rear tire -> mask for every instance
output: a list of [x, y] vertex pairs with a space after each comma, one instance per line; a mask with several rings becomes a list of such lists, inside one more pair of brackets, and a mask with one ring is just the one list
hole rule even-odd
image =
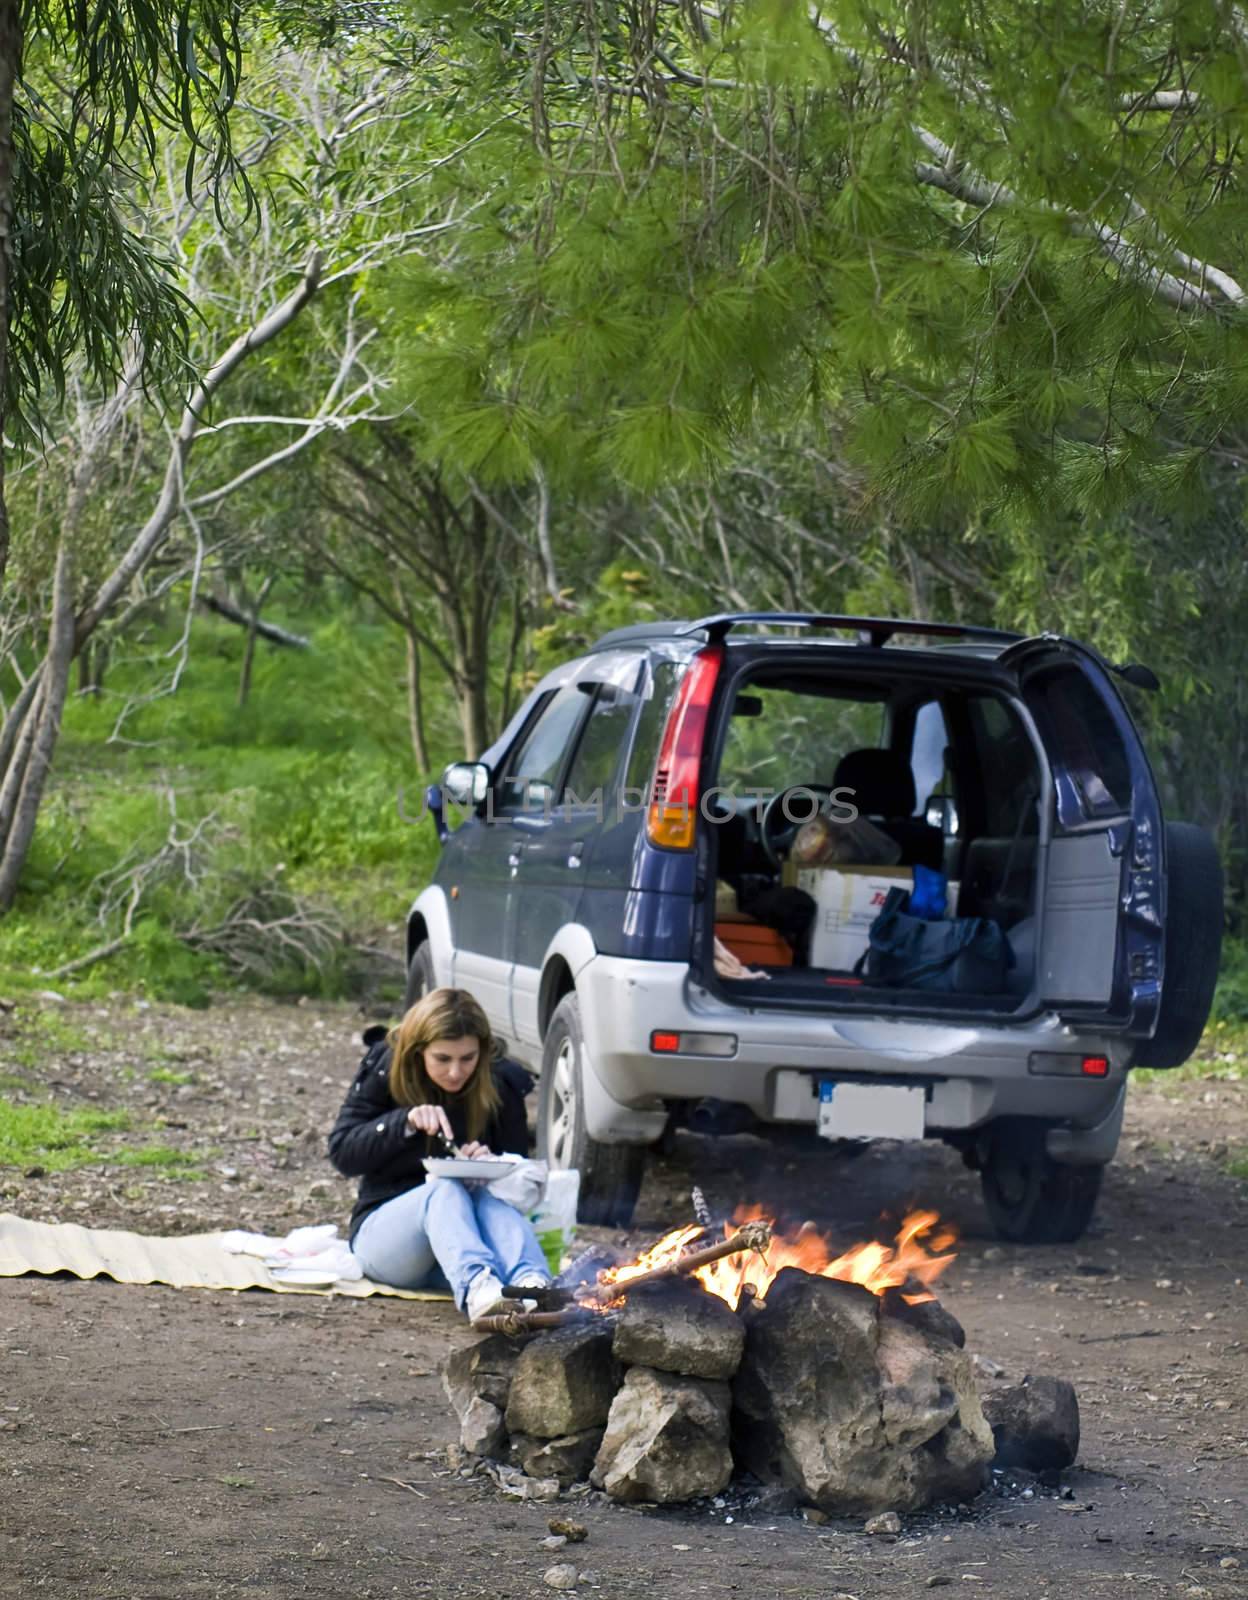
[[1157, 1026], [1152, 1038], [1141, 1042], [1135, 1054], [1133, 1065], [1163, 1069], [1176, 1068], [1188, 1059], [1198, 1045], [1210, 1012], [1218, 973], [1223, 929], [1223, 874], [1215, 843], [1209, 831], [1191, 823], [1171, 822], [1166, 825], [1166, 880], [1167, 898], [1162, 995]]
[[997, 1237], [1013, 1243], [1045, 1244], [1070, 1243], [1082, 1237], [1092, 1219], [1101, 1185], [1104, 1166], [1078, 1166], [1055, 1162], [1046, 1152], [1044, 1126], [1025, 1123], [1001, 1128], [994, 1133], [981, 1169], [982, 1192], [989, 1218]]
[[428, 942], [424, 941], [418, 945], [412, 956], [408, 969], [405, 996], [405, 1009], [409, 1009], [433, 989], [437, 986], [431, 951]]
[[580, 1174], [578, 1220], [586, 1225], [627, 1226], [632, 1218], [641, 1185], [646, 1155], [645, 1147], [603, 1144], [589, 1137], [585, 1126], [583, 1075], [587, 1068], [578, 999], [572, 993], [560, 1000], [549, 1025], [544, 1044], [537, 1119], [537, 1153], [557, 1169], [576, 1168]]

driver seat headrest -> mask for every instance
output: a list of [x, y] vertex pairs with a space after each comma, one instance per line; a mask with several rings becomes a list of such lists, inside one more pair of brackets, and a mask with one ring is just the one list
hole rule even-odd
[[909, 817], [915, 812], [916, 792], [911, 767], [904, 757], [892, 750], [880, 748], [863, 748], [847, 752], [837, 764], [832, 787], [853, 789], [853, 802], [862, 814], [885, 818]]

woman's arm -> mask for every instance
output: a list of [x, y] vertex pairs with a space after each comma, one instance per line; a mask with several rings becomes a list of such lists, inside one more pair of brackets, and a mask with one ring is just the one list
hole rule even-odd
[[369, 1051], [344, 1101], [328, 1140], [328, 1154], [333, 1165], [343, 1175], [349, 1177], [365, 1176], [384, 1167], [405, 1147], [407, 1140], [408, 1108], [395, 1105], [389, 1093], [388, 1078], [388, 1051]]

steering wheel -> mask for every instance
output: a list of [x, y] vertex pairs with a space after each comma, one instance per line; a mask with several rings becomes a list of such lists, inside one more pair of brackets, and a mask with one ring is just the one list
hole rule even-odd
[[[770, 863], [778, 869], [781, 863], [781, 851], [787, 851], [800, 827], [826, 808], [826, 802], [833, 792], [833, 786], [813, 782], [789, 787], [772, 796], [765, 804], [759, 824], [759, 842]], [[792, 822], [785, 814], [786, 809], [798, 818]], [[816, 803], [812, 802], [811, 796], [823, 797]]]

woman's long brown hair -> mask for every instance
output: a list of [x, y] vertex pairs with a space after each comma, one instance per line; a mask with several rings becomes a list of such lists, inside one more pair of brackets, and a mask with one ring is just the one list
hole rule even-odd
[[[399, 1105], [438, 1104], [448, 1107], [457, 1104], [465, 1108], [468, 1140], [479, 1140], [500, 1105], [491, 1067], [502, 1050], [493, 1036], [486, 1015], [477, 1000], [467, 991], [445, 987], [434, 989], [412, 1006], [387, 1038], [392, 1052], [388, 1080], [391, 1095]], [[429, 1077], [424, 1064], [424, 1050], [438, 1040], [475, 1037], [481, 1046], [477, 1066], [464, 1088], [454, 1097], [438, 1087]]]

